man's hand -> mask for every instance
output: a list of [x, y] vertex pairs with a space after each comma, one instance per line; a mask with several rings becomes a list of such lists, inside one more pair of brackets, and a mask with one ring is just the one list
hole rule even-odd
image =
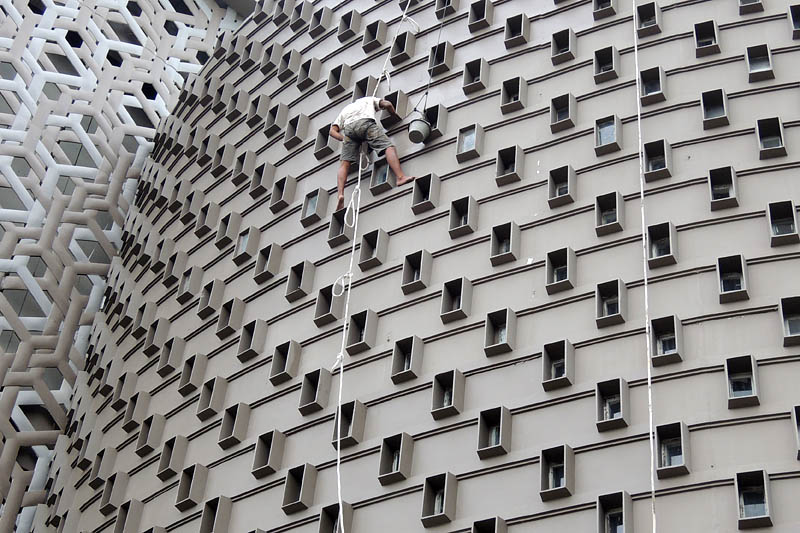
[[343, 141], [348, 138], [346, 138], [341, 132], [340, 133], [339, 126], [334, 124], [335, 125], [332, 125], [329, 131], [329, 135], [335, 139], [339, 141]]
[[391, 114], [394, 115], [398, 115], [394, 106], [390, 101], [383, 99], [379, 101], [379, 108], [385, 110]]

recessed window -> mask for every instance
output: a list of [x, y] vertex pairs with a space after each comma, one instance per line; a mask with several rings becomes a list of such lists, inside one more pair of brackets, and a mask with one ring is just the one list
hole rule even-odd
[[289, 206], [293, 200], [296, 187], [296, 179], [292, 176], [286, 176], [273, 183], [269, 207], [274, 214]]
[[624, 200], [619, 192], [612, 192], [596, 197], [595, 204], [595, 230], [597, 235], [601, 236], [620, 231], [622, 231], [624, 222]]
[[199, 420], [204, 421], [214, 416], [222, 410], [228, 384], [227, 380], [223, 377], [217, 376], [206, 381], [200, 389], [200, 396], [197, 407], [196, 415]]
[[353, 446], [359, 443], [364, 438], [364, 428], [366, 416], [366, 408], [364, 404], [357, 400], [342, 404], [337, 411], [334, 420], [334, 427], [332, 441], [334, 448], [338, 446], [343, 448]]
[[315, 304], [314, 321], [318, 328], [337, 320], [341, 317], [344, 301], [343, 294], [334, 293], [333, 284], [319, 290]]
[[316, 38], [323, 34], [330, 24], [333, 13], [331, 9], [327, 6], [315, 11], [312, 15], [309, 27], [309, 34], [312, 38]]
[[318, 129], [313, 150], [314, 152], [314, 156], [317, 160], [321, 160], [331, 155], [339, 145], [339, 141], [338, 141], [329, 135], [331, 124], [327, 124]]
[[540, 496], [543, 502], [570, 496], [574, 491], [574, 452], [568, 444], [542, 450], [540, 456]]
[[414, 336], [396, 341], [393, 348], [392, 359], [391, 379], [393, 383], [398, 384], [419, 377], [420, 373], [423, 354], [423, 342], [418, 336]]
[[553, 66], [575, 58], [576, 56], [576, 37], [574, 31], [569, 28], [553, 33], [551, 39], [551, 59]]
[[360, 12], [355, 10], [351, 10], [342, 15], [339, 22], [337, 34], [337, 39], [342, 43], [354, 37], [360, 30], [362, 18]]
[[397, 90], [384, 96], [383, 99], [387, 100], [395, 107], [396, 113], [392, 114], [385, 110], [380, 111], [380, 122], [384, 129], [388, 129], [402, 121], [402, 117], [406, 116], [406, 111], [408, 103], [408, 96], [401, 90]]
[[530, 37], [530, 20], [525, 12], [511, 16], [506, 19], [504, 37], [504, 46], [508, 49], [527, 43]]
[[301, 113], [287, 121], [283, 144], [288, 151], [301, 143], [307, 134], [309, 119], [305, 114]]
[[546, 282], [545, 288], [548, 294], [554, 294], [566, 290], [574, 288], [576, 284], [576, 257], [575, 253], [570, 247], [551, 251], [546, 254], [545, 260]]
[[661, 10], [659, 5], [655, 2], [642, 3], [636, 7], [636, 13], [637, 35], [640, 38], [661, 33]]
[[349, 324], [346, 350], [350, 355], [354, 355], [370, 349], [375, 346], [378, 315], [373, 311], [368, 309], [351, 315]]
[[524, 167], [524, 153], [521, 147], [517, 145], [499, 150], [496, 159], [496, 182], [499, 187], [522, 180]]
[[736, 184], [736, 171], [731, 167], [723, 167], [709, 170], [709, 178], [710, 206], [712, 211], [725, 208], [738, 206], [738, 202]]
[[389, 234], [381, 228], [378, 228], [362, 235], [358, 266], [363, 271], [382, 265], [385, 261], [388, 247]]
[[301, 414], [305, 416], [324, 409], [328, 403], [330, 390], [331, 374], [326, 368], [321, 368], [305, 374], [302, 383], [298, 408]]
[[479, 157], [483, 142], [483, 129], [479, 124], [474, 124], [460, 129], [458, 134], [456, 158], [459, 163], [463, 163], [472, 159]]
[[794, 203], [790, 200], [784, 200], [786, 201], [772, 202], [767, 205], [767, 215], [770, 232], [770, 244], [772, 247], [800, 242], [800, 236], [798, 233], [796, 210]]
[[260, 249], [256, 258], [256, 263], [254, 271], [254, 280], [259, 284], [263, 283], [275, 276], [279, 272], [282, 255], [283, 250], [281, 246], [276, 243], [272, 243]]
[[622, 533], [625, 531], [633, 529], [631, 516], [632, 508], [631, 497], [626, 491], [598, 496], [596, 507], [597, 509], [597, 533]]
[[303, 227], [307, 227], [321, 220], [325, 215], [327, 209], [328, 197], [327, 189], [322, 188], [310, 192], [305, 196], [301, 211], [301, 217], [300, 222]]
[[420, 250], [420, 251], [407, 255], [404, 260], [402, 272], [402, 281], [401, 288], [404, 294], [408, 294], [422, 289], [428, 286], [430, 282], [430, 278], [432, 258], [431, 254], [426, 250]]
[[775, 157], [784, 156], [787, 154], [783, 139], [783, 125], [779, 117], [757, 120], [756, 129], [759, 145], [759, 159], [765, 159]]
[[197, 390], [202, 384], [205, 374], [207, 363], [207, 357], [203, 354], [194, 354], [185, 360], [182, 369], [178, 385], [178, 391], [182, 396], [186, 396]]
[[459, 0], [436, 0], [435, 7], [435, 14], [436, 18], [440, 20], [448, 16], [453, 14], [458, 11], [459, 7]]
[[657, 478], [662, 479], [689, 474], [689, 448], [688, 444], [689, 432], [685, 423], [681, 422], [660, 425], [656, 427], [656, 446], [658, 455]]
[[621, 122], [617, 116], [614, 115], [596, 120], [595, 125], [595, 152], [598, 156], [607, 154], [615, 151], [619, 151], [622, 147], [621, 142]]
[[610, 46], [602, 49], [594, 51], [593, 61], [594, 79], [595, 83], [600, 83], [618, 78], [619, 53], [616, 47]]
[[[269, 375], [270, 382], [274, 385], [278, 385], [294, 378], [297, 373], [298, 364], [300, 355], [300, 346], [298, 342], [293, 340], [277, 345], [274, 350]], [[314, 383], [319, 382], [317, 377]]]
[[717, 259], [717, 274], [719, 281], [719, 295], [720, 303], [726, 303], [736, 301], [749, 299], [746, 269], [747, 265], [743, 255], [733, 255], [731, 256], [721, 257]]
[[764, 8], [762, 0], [738, 0], [739, 12], [740, 15], [750, 14], [748, 13], [762, 12]]
[[800, 344], [800, 296], [783, 298], [780, 301], [780, 306], [779, 315], [782, 322], [783, 336], [783, 346], [787, 347]]
[[252, 225], [250, 228], [240, 233], [237, 237], [234, 250], [233, 262], [237, 265], [241, 265], [252, 258], [255, 254], [259, 243], [260, 232], [258, 228]]
[[415, 54], [415, 34], [410, 31], [406, 31], [397, 35], [391, 49], [390, 56], [390, 62], [395, 66], [410, 59]]
[[502, 406], [482, 411], [479, 415], [478, 444], [477, 452], [480, 459], [485, 459], [506, 454], [510, 451], [511, 437], [511, 415], [510, 410], [506, 407]]
[[551, 133], [555, 133], [575, 126], [576, 120], [576, 105], [575, 98], [572, 94], [568, 93], [552, 99], [550, 106], [550, 125]]
[[381, 485], [386, 485], [409, 478], [410, 477], [413, 451], [413, 440], [411, 436], [405, 433], [401, 433], [386, 438], [382, 440], [380, 451], [379, 474], [378, 479]]
[[423, 485], [423, 503], [421, 520], [424, 528], [445, 524], [450, 522], [455, 519], [455, 511], [457, 491], [457, 480], [456, 476], [448, 472], [426, 478]]
[[311, 17], [313, 5], [310, 1], [304, 0], [297, 4], [293, 9], [290, 21], [290, 28], [296, 32], [308, 23]]
[[431, 415], [436, 420], [456, 415], [463, 411], [464, 399], [465, 378], [462, 372], [457, 369], [438, 374], [434, 376], [432, 393], [432, 400]]
[[738, 529], [769, 527], [773, 525], [771, 517], [769, 497], [769, 476], [763, 469], [749, 472], [738, 472], [735, 476], [735, 483], [738, 505]]
[[364, 36], [362, 42], [362, 48], [366, 54], [381, 47], [386, 42], [387, 24], [382, 20], [376, 20], [366, 26]]
[[261, 354], [265, 341], [267, 329], [267, 325], [266, 321], [259, 319], [255, 319], [242, 327], [237, 353], [237, 357], [242, 363]]
[[[484, 58], [480, 58], [468, 62], [464, 65], [462, 89], [465, 95], [484, 89], [488, 86], [489, 63]], [[487, 0], [488, 5], [492, 3]]]
[[648, 182], [669, 177], [671, 176], [671, 145], [664, 139], [656, 141], [648, 142], [643, 145], [644, 165], [644, 179]]
[[728, 125], [729, 121], [727, 109], [727, 96], [724, 89], [717, 89], [701, 93], [701, 104], [703, 116], [703, 129], [710, 129], [716, 127]]
[[283, 55], [284, 49], [282, 45], [278, 42], [274, 42], [264, 49], [260, 67], [260, 71], [265, 75], [269, 74], [272, 70], [277, 68]]
[[343, 206], [343, 208], [333, 213], [329, 224], [328, 239], [328, 244], [332, 249], [352, 240], [354, 232], [354, 226], [346, 223], [345, 218], [347, 208]]
[[574, 202], [576, 197], [576, 178], [574, 169], [568, 165], [550, 170], [548, 178], [548, 205], [552, 208], [563, 206]]
[[800, 39], [800, 5], [790, 5], [788, 12], [788, 18], [792, 31], [792, 39]]
[[257, 480], [267, 475], [274, 473], [280, 469], [282, 460], [285, 441], [285, 435], [276, 429], [260, 435], [257, 439], [255, 445], [253, 463], [251, 473]]
[[616, 15], [616, 0], [593, 0], [593, 16], [594, 20], [597, 20], [611, 16]]
[[550, 391], [569, 386], [574, 383], [574, 347], [567, 339], [549, 343], [543, 346], [542, 355], [542, 386], [545, 391]]
[[389, 166], [385, 157], [381, 157], [373, 163], [372, 171], [370, 181], [370, 193], [375, 196], [393, 189], [396, 185], [396, 176]]
[[626, 299], [627, 289], [624, 282], [618, 279], [605, 282], [597, 285], [595, 294], [596, 298], [596, 322], [598, 328], [624, 323], [626, 319], [627, 311]]
[[188, 438], [179, 435], [169, 439], [164, 443], [158, 463], [156, 476], [161, 480], [165, 481], [177, 475], [183, 468], [184, 461], [186, 450], [188, 446]]
[[290, 268], [287, 278], [287, 285], [285, 293], [285, 297], [289, 302], [293, 302], [311, 293], [313, 286], [313, 282], [315, 270], [314, 264], [309, 261], [304, 261]]
[[490, 261], [493, 266], [497, 266], [509, 262], [516, 260], [519, 256], [520, 240], [520, 235], [519, 226], [514, 222], [509, 222], [492, 228], [490, 243]]
[[674, 315], [658, 318], [651, 320], [651, 359], [653, 366], [661, 366], [667, 364], [676, 363], [682, 360], [683, 345], [682, 336], [682, 327], [680, 319]]
[[431, 48], [429, 56], [428, 69], [429, 73], [433, 76], [447, 72], [452, 68], [454, 56], [454, 46], [448, 41], [444, 41]]
[[447, 119], [447, 108], [441, 104], [437, 104], [424, 109], [424, 116], [429, 125], [429, 133], [424, 142], [429, 142], [435, 139], [442, 137], [445, 131]]
[[795, 446], [797, 450], [797, 457], [800, 461], [800, 405], [796, 405], [792, 407], [791, 412], [792, 428], [795, 438]]
[[629, 425], [628, 419], [629, 415], [629, 395], [627, 382], [621, 378], [617, 378], [597, 383], [595, 392], [596, 402], [596, 424], [598, 431], [603, 431], [625, 427]]
[[525, 79], [521, 77], [515, 77], [508, 80], [504, 81], [501, 87], [501, 113], [507, 114], [524, 108], [527, 102], [527, 83]]
[[488, 313], [485, 322], [485, 328], [484, 351], [487, 356], [491, 356], [509, 352], [513, 350], [516, 331], [516, 313], [508, 307], [500, 310]]
[[452, 201], [451, 204], [449, 218], [449, 233], [451, 238], [455, 238], [472, 233], [477, 230], [478, 216], [478, 205], [476, 200], [470, 196], [469, 196]]
[[413, 185], [411, 210], [415, 215], [423, 213], [436, 207], [438, 203], [440, 186], [440, 182], [439, 177], [435, 174], [429, 173], [414, 180]]
[[319, 59], [315, 58], [311, 58], [300, 65], [299, 71], [297, 75], [297, 80], [296, 84], [299, 90], [303, 91], [311, 87], [318, 81], [321, 68], [321, 63]]
[[700, 57], [720, 53], [720, 47], [718, 43], [718, 32], [716, 22], [712, 20], [694, 24], [694, 34], [696, 46], [696, 57]]
[[283, 54], [278, 65], [277, 76], [279, 80], [284, 83], [297, 73], [300, 66], [301, 59], [301, 54], [296, 50], [291, 49]]
[[315, 489], [317, 474], [317, 470], [315, 466], [307, 463], [287, 470], [282, 505], [282, 509], [284, 513], [289, 514], [304, 510], [310, 507], [313, 503], [313, 498]]
[[288, 106], [282, 103], [278, 103], [269, 109], [264, 124], [264, 133], [269, 138], [281, 131], [286, 126], [288, 117]]
[[747, 47], [745, 55], [748, 71], [748, 81], [751, 82], [774, 79], [774, 74], [772, 64], [772, 53], [767, 44], [753, 46]]
[[219, 312], [217, 324], [216, 334], [218, 338], [223, 339], [228, 337], [241, 328], [245, 304], [240, 298], [233, 298], [224, 303], [221, 307]]
[[734, 408], [756, 406], [760, 404], [758, 393], [757, 378], [757, 365], [753, 356], [748, 355], [736, 357], [728, 358], [725, 363], [725, 371], [727, 382], [728, 409]]
[[200, 464], [194, 464], [182, 470], [177, 491], [175, 507], [182, 512], [195, 506], [202, 501], [202, 498], [205, 491], [208, 472], [208, 468]]
[[507, 525], [504, 519], [500, 517], [493, 517], [486, 519], [478, 520], [473, 523], [470, 533], [507, 533]]
[[465, 318], [469, 315], [471, 309], [472, 289], [472, 284], [467, 278], [461, 277], [444, 283], [442, 291], [440, 318], [444, 324], [457, 320]]
[[648, 254], [648, 267], [653, 268], [677, 263], [677, 253], [676, 249], [677, 235], [674, 224], [670, 222], [665, 222], [649, 226], [647, 230]]
[[493, 2], [490, 0], [477, 0], [471, 4], [469, 9], [468, 26], [469, 31], [472, 33], [491, 26], [493, 19]]
[[246, 438], [250, 414], [250, 408], [248, 404], [244, 403], [239, 403], [227, 408], [224, 412], [219, 436], [218, 445], [223, 449], [227, 449], [242, 442]]

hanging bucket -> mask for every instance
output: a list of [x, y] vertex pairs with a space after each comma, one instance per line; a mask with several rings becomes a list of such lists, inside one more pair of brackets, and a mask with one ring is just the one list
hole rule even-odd
[[423, 118], [415, 118], [410, 122], [409, 129], [409, 139], [415, 143], [422, 143], [427, 139], [430, 134], [430, 123]]

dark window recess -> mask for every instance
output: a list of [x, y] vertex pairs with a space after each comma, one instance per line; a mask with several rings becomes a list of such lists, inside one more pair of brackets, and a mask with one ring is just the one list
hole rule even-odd
[[72, 30], [68, 30], [66, 36], [67, 42], [74, 48], [80, 48], [83, 44], [83, 40], [79, 33]]
[[703, 124], [704, 130], [729, 124], [729, 119], [727, 115], [727, 97], [724, 89], [717, 89], [704, 92], [701, 95], [701, 104], [703, 115]]
[[738, 202], [736, 186], [736, 171], [731, 167], [722, 167], [715, 169], [710, 169], [709, 174], [710, 206], [712, 211], [714, 210], [738, 206]]

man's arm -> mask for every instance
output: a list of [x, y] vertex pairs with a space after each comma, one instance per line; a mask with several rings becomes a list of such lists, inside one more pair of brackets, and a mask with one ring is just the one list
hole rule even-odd
[[340, 127], [336, 124], [332, 124], [329, 131], [329, 135], [335, 139], [339, 141], [344, 141], [345, 137], [344, 136], [340, 131]]
[[379, 102], [378, 107], [381, 109], [385, 110], [391, 114], [393, 115], [397, 115], [396, 110], [394, 106], [390, 101], [383, 99], [382, 98]]

